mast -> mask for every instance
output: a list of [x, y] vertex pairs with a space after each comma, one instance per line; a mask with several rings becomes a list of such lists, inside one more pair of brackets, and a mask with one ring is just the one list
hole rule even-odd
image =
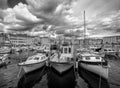
[[85, 14], [85, 10], [84, 12], [84, 31], [83, 36], [84, 34], [84, 41], [83, 39], [84, 44], [84, 48], [86, 48], [86, 23], [85, 18], [86, 20]]
[[60, 60], [60, 37], [59, 35], [58, 46], [58, 60]]

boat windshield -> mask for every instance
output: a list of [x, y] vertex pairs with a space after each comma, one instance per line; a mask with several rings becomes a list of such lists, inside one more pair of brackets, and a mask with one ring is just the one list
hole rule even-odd
[[43, 56], [42, 55], [41, 60], [45, 59], [45, 56]]
[[34, 57], [34, 60], [39, 60], [39, 57]]
[[34, 57], [29, 57], [28, 60], [32, 60], [33, 58]]
[[90, 60], [90, 57], [86, 57], [86, 60]]
[[87, 60], [91, 60], [95, 61], [98, 60], [96, 61], [101, 60], [101, 57], [97, 56], [96, 56], [85, 56], [84, 59]]
[[96, 59], [100, 59], [99, 55], [98, 57], [97, 55]]

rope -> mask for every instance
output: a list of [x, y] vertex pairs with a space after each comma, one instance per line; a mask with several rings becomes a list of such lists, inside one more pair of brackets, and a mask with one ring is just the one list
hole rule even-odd
[[22, 66], [20, 66], [20, 69], [18, 74], [17, 77], [18, 79], [20, 76], [20, 74], [22, 70]]

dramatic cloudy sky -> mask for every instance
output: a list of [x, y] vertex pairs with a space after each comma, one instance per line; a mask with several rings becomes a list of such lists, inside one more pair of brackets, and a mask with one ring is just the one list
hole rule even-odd
[[[83, 28], [84, 30], [83, 23], [83, 14], [85, 9], [86, 15], [86, 27], [87, 31], [86, 34], [91, 37], [99, 37], [113, 35], [119, 35], [120, 33], [120, 0], [0, 0], [0, 31], [6, 32], [10, 31], [14, 32], [15, 31], [26, 31], [35, 34], [40, 34], [44, 24], [48, 25], [50, 26], [46, 29], [49, 31], [52, 30], [54, 31], [55, 29], [57, 33], [63, 33], [68, 32], [74, 33], [78, 35], [83, 35]], [[46, 27], [45, 25], [44, 29]]]

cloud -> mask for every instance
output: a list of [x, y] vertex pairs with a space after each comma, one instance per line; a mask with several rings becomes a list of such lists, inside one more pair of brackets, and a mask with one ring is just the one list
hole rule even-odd
[[2, 23], [8, 27], [6, 28], [10, 30], [13, 31], [11, 30], [16, 31], [17, 30], [18, 31], [22, 31], [20, 30], [25, 31], [27, 29], [28, 30], [32, 30], [30, 29], [36, 25], [33, 24], [40, 23], [41, 23], [42, 20], [41, 19], [37, 19], [37, 17], [33, 15], [28, 11], [27, 6], [27, 5], [20, 3], [13, 8], [8, 8], [4, 10], [1, 10], [2, 14], [0, 14], [2, 20], [3, 19], [2, 21], [1, 19], [1, 23]]
[[[34, 0], [27, 0], [27, 1], [29, 5], [29, 11], [34, 15], [38, 17], [36, 18], [41, 18], [45, 20], [46, 23], [58, 26], [61, 25], [59, 26], [63, 25], [67, 25], [67, 23], [65, 19], [65, 14], [62, 13], [65, 13], [65, 10], [67, 12], [68, 5], [67, 7], [66, 8], [66, 4], [67, 2], [60, 0], [48, 0], [44, 1], [38, 0], [34, 1], [36, 0], [32, 1]], [[69, 2], [68, 4], [70, 3], [70, 0], [66, 0]], [[41, 2], [40, 3], [40, 4], [37, 3]]]
[[[86, 10], [86, 21], [87, 31], [87, 35], [91, 36], [92, 35], [101, 34], [105, 35], [105, 33], [110, 35], [112, 34], [119, 33], [120, 25], [120, 17], [119, 4], [119, 0], [115, 0], [113, 3], [113, 0], [84, 0], [86, 1], [81, 0], [75, 1], [77, 0], [26, 0], [26, 2], [27, 4], [20, 3], [16, 5], [12, 8], [1, 9], [0, 12], [0, 24], [1, 22], [4, 26], [3, 30], [4, 29], [6, 29], [10, 31], [34, 31], [38, 32], [41, 31], [42, 28], [38, 28], [36, 31], [34, 27], [38, 26], [39, 25], [52, 25], [52, 26], [49, 31], [56, 31], [56, 33], [64, 33], [67, 31], [65, 30], [72, 32], [70, 33], [76, 34], [81, 36], [83, 35], [84, 27], [83, 15], [82, 11], [85, 10]], [[90, 15], [88, 14], [93, 14], [94, 12], [94, 15]], [[113, 9], [112, 7], [113, 5]], [[110, 10], [111, 8], [111, 12]]]
[[5, 14], [1, 8], [0, 11], [0, 19], [3, 20]]
[[3, 31], [4, 25], [0, 23], [0, 31], [4, 32]]
[[29, 8], [35, 11], [46, 13], [51, 13], [55, 11], [60, 2], [58, 1], [60, 0], [44, 0], [46, 1], [42, 0], [27, 0], [28, 5], [29, 3]]
[[101, 34], [101, 36], [105, 36], [106, 33], [106, 36], [111, 35], [115, 35], [119, 33], [120, 25], [119, 26], [120, 22], [120, 11], [112, 11], [114, 12], [110, 12], [104, 15], [97, 15], [99, 16], [95, 17], [99, 19], [95, 19], [95, 18], [90, 22], [86, 25], [89, 25], [87, 26], [89, 30], [90, 27], [91, 31], [90, 29], [90, 35], [95, 36], [93, 35], [97, 35], [96, 34], [100, 36]]
[[[0, 10], [2, 13], [1, 15], [0, 13], [1, 24], [2, 22], [5, 26], [6, 24], [7, 29], [10, 30], [16, 31], [20, 30], [20, 31], [25, 29], [25, 31], [27, 27], [29, 31], [30, 30], [32, 29], [30, 28], [33, 28], [38, 25], [47, 24], [57, 26], [61, 26], [61, 27], [65, 26], [69, 26], [69, 28], [72, 22], [70, 22], [71, 20], [66, 19], [66, 15], [68, 15], [73, 12], [72, 11], [70, 6], [73, 4], [71, 3], [75, 0], [65, 0], [67, 1], [61, 0], [44, 0], [46, 1], [40, 0], [26, 0], [27, 2], [27, 4], [20, 3], [16, 5], [12, 8], [8, 8], [4, 10]], [[13, 2], [9, 0], [8, 2]]]
[[[39, 23], [39, 24], [43, 22], [45, 20], [39, 19], [41, 18], [38, 19], [37, 17], [30, 13], [31, 12], [27, 9], [27, 5], [20, 3], [14, 7], [13, 10], [15, 14], [17, 20], [18, 19], [22, 21], [24, 22], [17, 22], [20, 24], [24, 26], [31, 26]], [[21, 14], [21, 12], [22, 12], [22, 13]]]
[[78, 0], [77, 3], [78, 4], [74, 6], [74, 9], [75, 13], [73, 13], [77, 16], [80, 16], [81, 12], [83, 12], [85, 9], [86, 13], [88, 19], [97, 15], [106, 13], [107, 11], [107, 13], [112, 11], [116, 11], [120, 9], [120, 0]]
[[[14, 7], [13, 10], [15, 14], [16, 18], [21, 20], [20, 18], [24, 18], [22, 20], [27, 21], [25, 20], [30, 21], [35, 22], [40, 20], [35, 16], [31, 14], [27, 8], [27, 5], [20, 3]], [[21, 14], [21, 12], [22, 12], [22, 13]]]

